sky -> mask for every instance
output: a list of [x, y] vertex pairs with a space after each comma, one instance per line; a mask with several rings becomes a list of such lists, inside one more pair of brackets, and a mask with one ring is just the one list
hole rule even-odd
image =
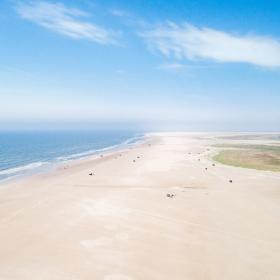
[[78, 0], [34, 1], [0, 0], [0, 129], [37, 128], [130, 128], [142, 130], [257, 131], [280, 131], [280, 1], [274, 0], [218, 0], [214, 1], [198, 0], [176, 0], [170, 1], [160, 0]]

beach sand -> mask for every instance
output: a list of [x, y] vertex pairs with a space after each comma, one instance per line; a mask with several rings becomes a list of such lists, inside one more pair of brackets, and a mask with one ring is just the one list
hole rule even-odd
[[[200, 279], [255, 280], [280, 279], [280, 173], [227, 166], [217, 163], [213, 167], [210, 155], [214, 152], [213, 144], [230, 141], [216, 138], [215, 134], [166, 133], [147, 135], [147, 141], [122, 151], [111, 152], [101, 157], [94, 157], [73, 162], [66, 167], [60, 167], [56, 170], [3, 184], [0, 188], [0, 279], [39, 280], [75, 280], [79, 279], [98, 280], [130, 280], [139, 279], [174, 280]], [[167, 198], [167, 194], [175, 195]]]

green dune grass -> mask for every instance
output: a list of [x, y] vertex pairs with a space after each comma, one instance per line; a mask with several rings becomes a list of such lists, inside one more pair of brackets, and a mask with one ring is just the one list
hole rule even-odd
[[214, 156], [214, 160], [221, 163], [234, 166], [247, 168], [251, 168], [259, 170], [280, 171], [280, 146], [262, 145], [231, 145], [233, 146], [226, 145], [229, 149], [221, 150], [218, 154]]

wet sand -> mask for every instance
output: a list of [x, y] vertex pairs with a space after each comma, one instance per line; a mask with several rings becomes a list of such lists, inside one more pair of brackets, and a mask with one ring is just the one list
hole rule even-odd
[[0, 185], [0, 279], [41, 280], [103, 279], [107, 280], [166, 279], [208, 279], [247, 280], [280, 279], [280, 173], [227, 166], [217, 163], [213, 166], [211, 155], [216, 151], [211, 145], [230, 141], [222, 139], [217, 140], [216, 135], [206, 134], [166, 133], [149, 135], [147, 141], [124, 151], [118, 151], [106, 154], [102, 157], [81, 160], [47, 173]]

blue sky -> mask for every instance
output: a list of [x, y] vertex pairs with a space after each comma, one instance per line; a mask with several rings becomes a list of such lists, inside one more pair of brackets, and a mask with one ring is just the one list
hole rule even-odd
[[91, 1], [87, 0], [65, 1], [9, 1], [1, 0], [0, 5], [0, 101], [0, 128], [37, 127], [131, 127], [137, 129], [177, 130], [181, 129], [194, 130], [280, 130], [280, 1], [243, 0], [231, 1], [225, 0], [215, 1], [189, 0], [159, 1], [145, 0]]

